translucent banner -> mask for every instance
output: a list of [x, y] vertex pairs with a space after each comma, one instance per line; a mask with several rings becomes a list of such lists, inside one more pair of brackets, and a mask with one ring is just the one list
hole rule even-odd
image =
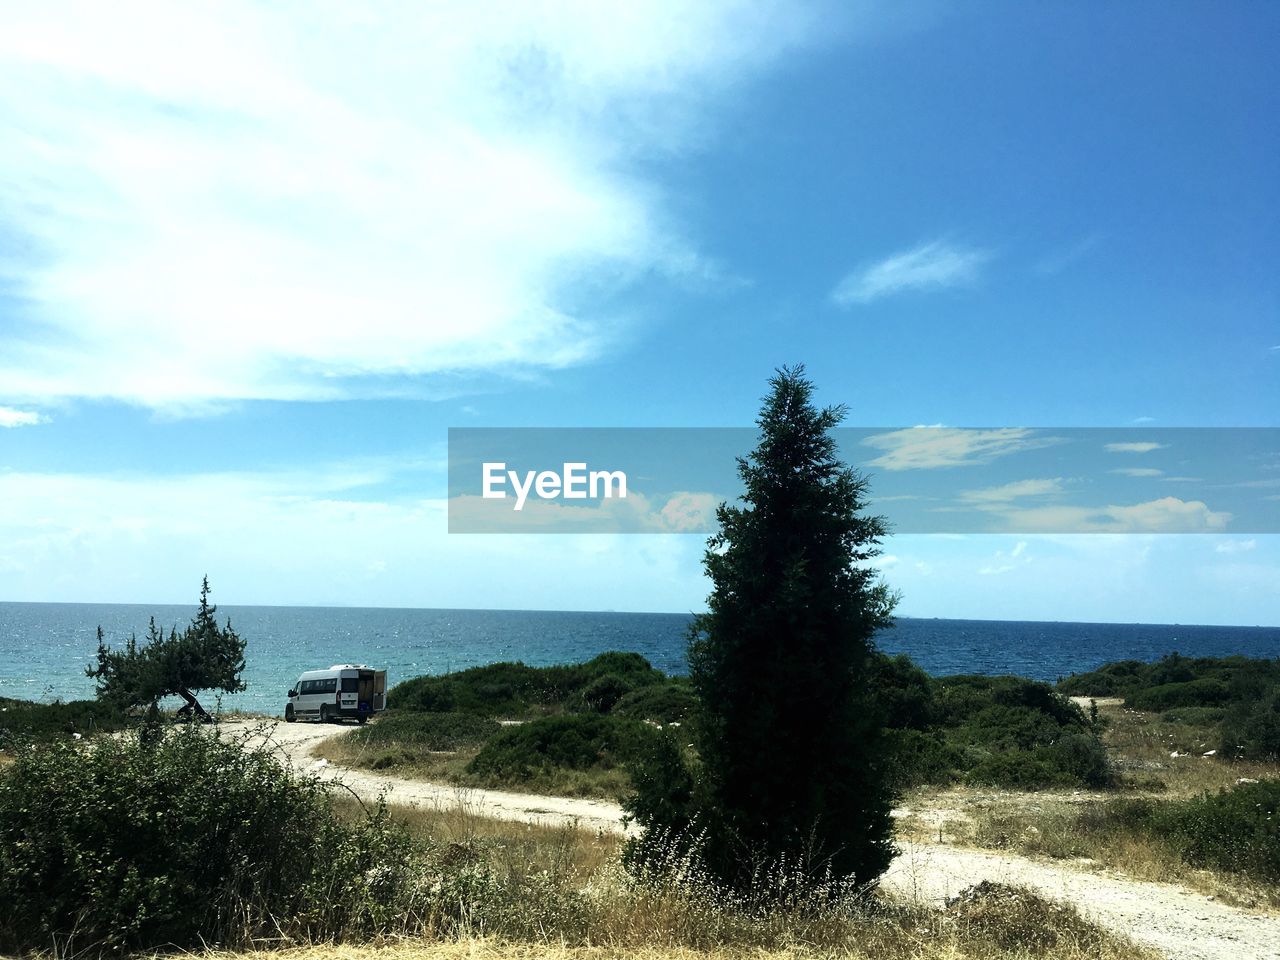
[[[842, 459], [868, 478], [868, 511], [884, 516], [898, 534], [1057, 533], [1280, 533], [1280, 428], [844, 428], [834, 431]], [[749, 455], [758, 441], [755, 428], [459, 428], [449, 430], [449, 529], [451, 533], [709, 533], [715, 530], [715, 507], [722, 502], [735, 503], [742, 492], [736, 458]]]

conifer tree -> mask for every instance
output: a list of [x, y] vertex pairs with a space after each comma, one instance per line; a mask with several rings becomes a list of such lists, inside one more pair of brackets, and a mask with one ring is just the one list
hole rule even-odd
[[[892, 800], [881, 733], [882, 711], [871, 687], [875, 632], [888, 624], [896, 599], [868, 564], [887, 530], [882, 518], [864, 515], [866, 479], [840, 461], [831, 431], [846, 415], [843, 407], [815, 409], [812, 385], [799, 366], [777, 372], [758, 420], [760, 443], [751, 455], [737, 462], [745, 490], [740, 505], [721, 504], [717, 512], [719, 532], [709, 539], [703, 563], [713, 585], [706, 613], [694, 619], [689, 646], [690, 675], [700, 701], [693, 786], [688, 805], [677, 814], [642, 795], [630, 807], [647, 831], [669, 835], [684, 829], [699, 833], [698, 856], [712, 877], [741, 890], [784, 863], [793, 879], [836, 877], [866, 884], [880, 875], [893, 857], [890, 815]], [[644, 858], [643, 842], [630, 850], [632, 862]], [[663, 781], [650, 773], [643, 783]]]

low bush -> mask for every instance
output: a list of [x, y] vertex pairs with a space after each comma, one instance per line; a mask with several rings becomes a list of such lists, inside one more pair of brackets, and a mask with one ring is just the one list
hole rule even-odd
[[904, 653], [893, 657], [878, 653], [872, 658], [872, 685], [883, 710], [885, 726], [890, 729], [923, 731], [938, 723], [940, 715], [935, 682], [927, 673], [916, 665]]
[[[1093, 671], [1072, 675], [1058, 682], [1058, 691], [1069, 696], [1120, 697], [1132, 708], [1158, 710], [1184, 706], [1211, 706], [1258, 699], [1280, 683], [1280, 659], [1261, 659], [1239, 656], [1192, 658], [1172, 653], [1152, 663], [1130, 660], [1107, 664]], [[1157, 692], [1166, 687], [1175, 688], [1164, 692]]]
[[1280, 684], [1259, 699], [1235, 704], [1225, 712], [1221, 726], [1220, 752], [1226, 757], [1253, 760], [1280, 760]]
[[664, 725], [672, 723], [688, 723], [695, 717], [698, 699], [685, 678], [670, 678], [664, 683], [647, 685], [632, 691], [620, 699], [610, 712], [614, 715], [639, 720], [645, 720]]
[[487, 742], [467, 767], [468, 773], [503, 783], [518, 783], [532, 780], [554, 769], [582, 771], [622, 769], [648, 739], [659, 734], [656, 730], [638, 721], [594, 714], [578, 714], [546, 717], [506, 729]]
[[61, 701], [45, 704], [0, 697], [0, 749], [10, 749], [18, 743], [43, 742], [72, 739], [78, 732], [83, 738], [98, 732], [110, 732], [124, 728], [128, 722], [126, 714], [117, 707], [93, 700]]
[[1266, 780], [1254, 783], [1247, 783], [1189, 800], [1172, 802], [1152, 807], [1151, 828], [1175, 847], [1183, 858], [1192, 865], [1227, 870], [1268, 882], [1280, 882], [1280, 781]]
[[1156, 712], [1182, 707], [1211, 707], [1220, 706], [1231, 699], [1231, 692], [1227, 682], [1217, 678], [1203, 678], [1163, 684], [1134, 691], [1125, 697], [1125, 704], [1134, 709]]
[[1068, 733], [1051, 743], [1029, 749], [993, 752], [980, 759], [965, 775], [969, 782], [991, 785], [1032, 789], [1045, 787], [1104, 786], [1111, 782], [1112, 774], [1103, 744], [1091, 734]]
[[464, 712], [439, 713], [397, 710], [391, 710], [380, 716], [372, 723], [351, 732], [345, 736], [346, 745], [356, 748], [402, 747], [430, 751], [451, 751], [470, 746], [479, 746], [502, 730], [502, 725], [494, 720]]
[[1017, 677], [956, 676], [936, 679], [941, 731], [947, 743], [962, 754], [961, 776], [969, 782], [1028, 789], [1071, 786], [1101, 787], [1111, 782], [1112, 776], [1104, 748], [1091, 724], [1079, 707], [1054, 691], [1046, 684]]
[[948, 742], [941, 732], [910, 729], [888, 729], [885, 733], [887, 755], [891, 757], [890, 778], [894, 787], [900, 790], [927, 784], [942, 785], [954, 782], [968, 765], [964, 751]]
[[[417, 677], [397, 685], [389, 692], [388, 705], [396, 709], [432, 712], [465, 712], [513, 718], [528, 717], [557, 710], [574, 709], [600, 710], [600, 704], [608, 703], [605, 711], [630, 691], [666, 680], [665, 675], [652, 667], [644, 657], [634, 653], [607, 652], [581, 664], [533, 667], [520, 663], [497, 663], [442, 675]], [[586, 693], [590, 689], [594, 691], [589, 702]]]
[[106, 738], [87, 749], [63, 743], [22, 751], [0, 779], [0, 951], [53, 950], [54, 954], [242, 942], [254, 936], [292, 931], [309, 939], [374, 934], [393, 928], [414, 907], [411, 873], [418, 861], [408, 838], [390, 825], [384, 809], [353, 824], [335, 817], [326, 790], [314, 780], [298, 778], [264, 750], [248, 750], [196, 726], [167, 733], [148, 744], [135, 737]]

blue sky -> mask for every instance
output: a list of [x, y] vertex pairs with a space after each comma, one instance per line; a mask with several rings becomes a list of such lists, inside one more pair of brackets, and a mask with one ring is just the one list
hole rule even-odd
[[[1280, 18], [1273, 4], [741, 4], [636, 3], [611, 13], [590, 2], [318, 11], [308, 5], [46, 5], [7, 12], [0, 50], [0, 599], [184, 602], [207, 571], [222, 602], [687, 610], [701, 605], [700, 537], [553, 536], [467, 537], [445, 533], [445, 437], [449, 426], [747, 426], [774, 366], [804, 361], [825, 402], [848, 403], [853, 424], [988, 427], [1275, 427], [1280, 406], [1280, 127], [1274, 121], [1280, 69], [1268, 48]], [[918, 615], [1280, 624], [1280, 536], [896, 537], [886, 545], [885, 577], [904, 593], [902, 612]]]

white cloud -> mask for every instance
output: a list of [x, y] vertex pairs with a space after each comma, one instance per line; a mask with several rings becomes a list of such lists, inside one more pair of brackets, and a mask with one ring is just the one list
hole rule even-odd
[[474, 495], [462, 495], [450, 498], [448, 505], [450, 532], [460, 534], [532, 534], [561, 533], [632, 534], [705, 533], [715, 528], [715, 509], [723, 498], [707, 492], [677, 492], [664, 499], [652, 498], [634, 489], [629, 489], [627, 496], [572, 504], [557, 500], [528, 499], [518, 513], [513, 510], [509, 500], [489, 499]]
[[1019, 498], [1036, 497], [1054, 495], [1063, 492], [1063, 478], [1047, 478], [1015, 481], [994, 487], [964, 491], [960, 495], [961, 499], [974, 503], [1005, 503]]
[[861, 441], [866, 445], [886, 452], [868, 465], [890, 470], [931, 469], [987, 463], [994, 459], [1021, 451], [1041, 448], [1058, 442], [1057, 438], [1038, 436], [1032, 429], [1020, 428], [973, 429], [936, 427], [913, 427], [870, 436]]
[[1144, 453], [1167, 447], [1167, 445], [1156, 442], [1147, 441], [1119, 442], [1108, 443], [1103, 446], [1108, 452], [1119, 453]]
[[8, 407], [0, 406], [0, 428], [12, 428], [35, 425], [47, 422], [47, 418], [37, 412], [20, 410]]
[[1229, 540], [1221, 542], [1215, 545], [1215, 551], [1219, 553], [1229, 554], [1253, 551], [1257, 546], [1257, 542], [1254, 538], [1245, 540]]
[[1163, 471], [1155, 468], [1117, 468], [1110, 471], [1110, 473], [1135, 478], [1162, 476]]
[[1232, 513], [1212, 510], [1202, 501], [1185, 501], [1172, 496], [1136, 504], [1094, 507], [1065, 505], [1034, 507], [1008, 507], [997, 513], [1003, 526], [1010, 530], [1046, 533], [1198, 533], [1222, 531], [1232, 518]]
[[642, 275], [712, 277], [718, 271], [680, 235], [656, 186], [637, 175], [640, 162], [696, 148], [710, 101], [805, 39], [812, 14], [792, 5], [717, 0], [689, 6], [660, 1], [607, 7], [584, 0], [550, 4], [289, 5], [232, 0], [217, 4], [34, 4], [8, 10], [0, 37], [0, 122], [7, 132], [0, 158], [0, 198], [8, 228], [31, 253], [0, 268], [25, 310], [0, 346], [0, 382], [10, 402], [52, 402], [65, 397], [107, 397], [177, 411], [246, 398], [306, 400], [425, 392], [423, 378], [553, 369], [587, 361], [608, 347], [617, 320], [593, 308], [594, 299]]
[[991, 258], [991, 252], [979, 249], [959, 247], [941, 240], [936, 240], [857, 269], [842, 278], [831, 293], [832, 302], [843, 307], [868, 303], [885, 296], [912, 290], [940, 289], [972, 284], [977, 280], [981, 269]]

